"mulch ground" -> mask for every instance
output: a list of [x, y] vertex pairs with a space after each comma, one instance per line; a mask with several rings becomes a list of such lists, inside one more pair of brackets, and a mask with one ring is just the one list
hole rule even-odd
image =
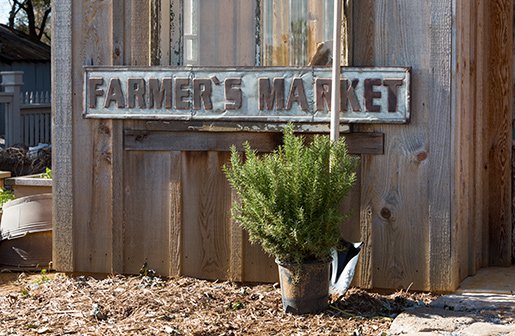
[[31, 275], [10, 273], [2, 275], [4, 280], [0, 282], [0, 335], [200, 335], [385, 335], [394, 317], [409, 307], [426, 305], [437, 297], [432, 294], [401, 291], [389, 294], [379, 294], [351, 288], [344, 297], [332, 299], [329, 310], [321, 314], [300, 316], [287, 314], [282, 311], [280, 289], [277, 284], [247, 285], [228, 282], [215, 282], [189, 278], [163, 279], [156, 277], [138, 277], [112, 276], [102, 279], [83, 276], [71, 276], [60, 273]]

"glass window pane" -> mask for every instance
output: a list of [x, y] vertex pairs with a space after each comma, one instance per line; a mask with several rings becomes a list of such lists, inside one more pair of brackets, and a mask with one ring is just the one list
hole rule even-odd
[[[317, 48], [321, 43], [325, 52], [325, 58], [319, 59], [315, 65], [322, 65], [331, 63], [330, 54], [333, 25], [333, 0], [260, 0], [260, 21], [255, 20], [255, 7], [246, 2], [239, 0], [229, 0], [223, 4], [216, 2], [203, 2], [199, 0], [183, 0], [184, 26], [184, 47], [183, 52], [185, 64], [220, 65], [253, 64], [257, 62], [265, 66], [307, 66], [317, 52]], [[255, 46], [255, 27], [260, 33], [260, 46]], [[254, 53], [256, 48], [260, 54], [256, 62]], [[259, 23], [260, 27], [255, 26]]]
[[[316, 52], [318, 44], [324, 42], [330, 47], [333, 26], [332, 11], [333, 0], [262, 0], [262, 65], [275, 66], [300, 66], [307, 65], [312, 57]], [[330, 62], [329, 58], [326, 63]]]

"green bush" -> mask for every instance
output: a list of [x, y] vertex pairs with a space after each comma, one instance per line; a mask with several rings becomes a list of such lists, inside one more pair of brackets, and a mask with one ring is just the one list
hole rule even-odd
[[15, 199], [13, 192], [11, 190], [5, 189], [0, 188], [0, 207], [1, 207], [7, 202], [11, 200]]
[[327, 136], [316, 135], [311, 143], [306, 146], [304, 136], [294, 136], [292, 124], [284, 130], [284, 144], [272, 153], [258, 156], [248, 143], [244, 143], [245, 160], [241, 159], [236, 147], [232, 145], [230, 164], [223, 167], [228, 180], [239, 196], [241, 201], [233, 204], [232, 215], [249, 234], [250, 241], [260, 243], [265, 252], [282, 261], [299, 263], [314, 260], [328, 258], [332, 249], [337, 243], [340, 237], [339, 227], [344, 217], [339, 211], [341, 201], [350, 190], [355, 180], [356, 158], [349, 155], [343, 139], [332, 143]]
[[42, 177], [48, 179], [52, 179], [52, 170], [49, 168], [47, 166], [44, 173], [42, 173]]

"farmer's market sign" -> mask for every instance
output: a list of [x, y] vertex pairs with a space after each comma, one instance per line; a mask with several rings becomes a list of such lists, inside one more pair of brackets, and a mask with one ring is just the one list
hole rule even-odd
[[[203, 67], [163, 68], [85, 67], [84, 116], [88, 118], [133, 119], [153, 119], [223, 121], [308, 122], [329, 122], [331, 98], [331, 68], [280, 68], [276, 67], [236, 68]], [[410, 115], [410, 72], [408, 68], [383, 67], [379, 68], [342, 68], [341, 91], [341, 121], [353, 123], [407, 123]]]

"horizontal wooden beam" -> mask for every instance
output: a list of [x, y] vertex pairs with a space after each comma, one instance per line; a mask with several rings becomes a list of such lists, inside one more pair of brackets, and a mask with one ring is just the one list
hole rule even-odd
[[[229, 151], [233, 143], [240, 151], [244, 142], [248, 141], [253, 149], [262, 152], [271, 152], [282, 143], [282, 133], [230, 132], [189, 132], [185, 131], [173, 132], [138, 130], [126, 130], [124, 136], [124, 150], [154, 151]], [[384, 152], [384, 133], [373, 132], [375, 133], [344, 133], [340, 135], [346, 139], [350, 154], [369, 154], [382, 155]], [[310, 133], [306, 138], [312, 137]]]

